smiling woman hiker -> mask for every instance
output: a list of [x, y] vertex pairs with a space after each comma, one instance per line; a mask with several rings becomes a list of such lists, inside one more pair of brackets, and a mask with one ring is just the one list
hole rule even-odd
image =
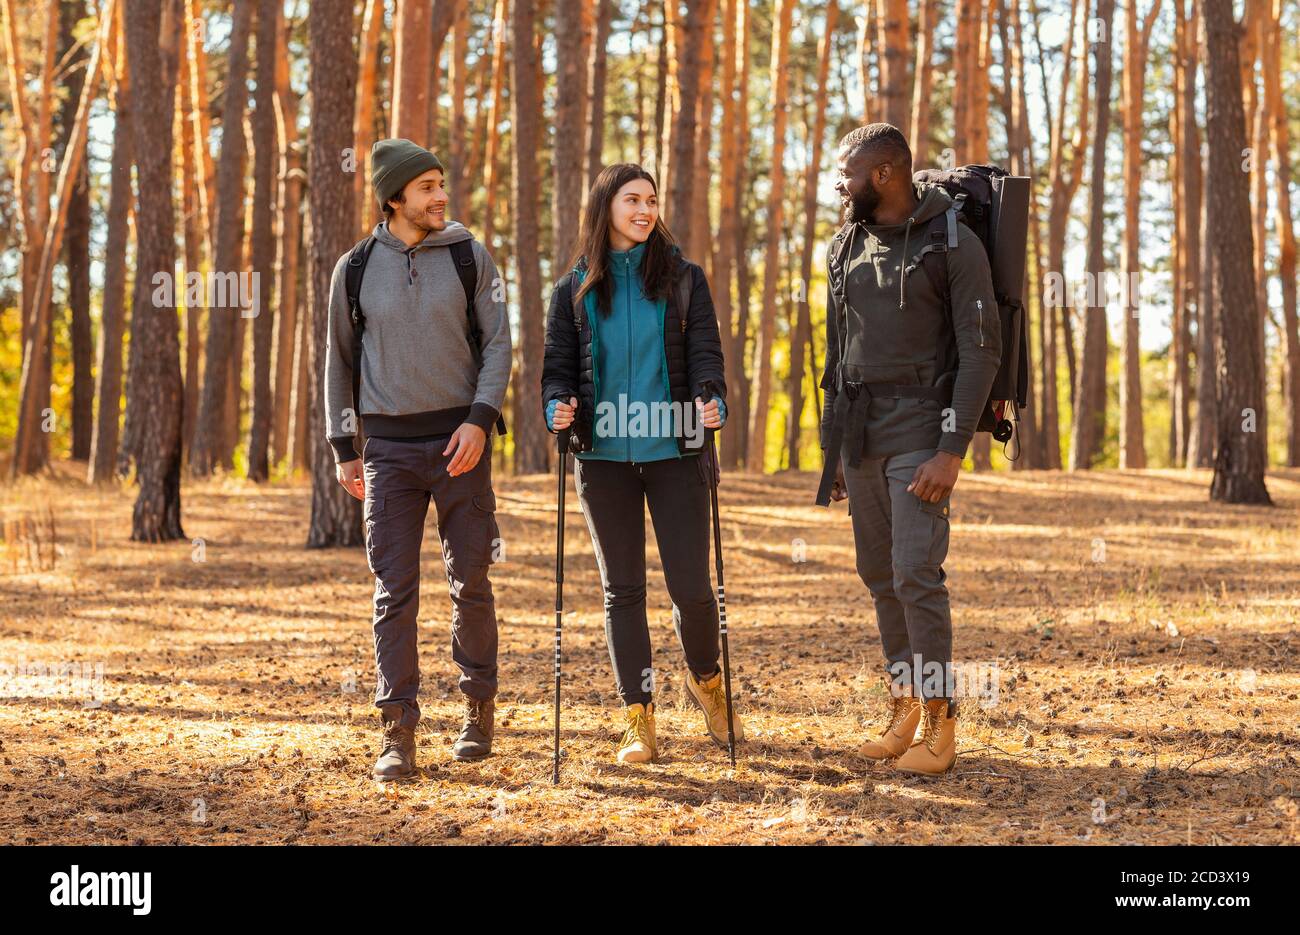
[[[656, 757], [651, 648], [646, 608], [645, 509], [647, 503], [657, 538], [675, 625], [687, 662], [686, 684], [689, 697], [704, 712], [707, 734], [720, 746], [727, 746], [727, 705], [719, 657], [719, 614], [709, 575], [709, 509], [713, 462], [705, 453], [705, 429], [720, 429], [726, 418], [723, 359], [717, 321], [703, 270], [683, 257], [660, 217], [654, 177], [636, 164], [606, 166], [592, 187], [573, 270], [556, 283], [548, 312], [541, 401], [549, 431], [570, 429], [578, 497], [593, 540], [604, 592], [606, 638], [627, 723], [616, 754], [620, 763], [648, 762]], [[744, 738], [740, 721], [734, 720], [735, 740]], [[706, 384], [713, 390], [705, 404]]]

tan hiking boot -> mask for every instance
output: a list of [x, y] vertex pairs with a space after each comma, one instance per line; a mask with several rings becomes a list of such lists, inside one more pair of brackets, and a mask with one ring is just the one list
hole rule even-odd
[[903, 755], [911, 744], [917, 728], [921, 720], [922, 707], [915, 697], [908, 694], [896, 696], [891, 693], [889, 700], [888, 721], [878, 739], [865, 741], [856, 751], [862, 757], [875, 760], [891, 759]]
[[956, 704], [950, 705], [946, 698], [929, 699], [922, 708], [923, 720], [921, 735], [896, 762], [896, 768], [903, 772], [921, 775], [938, 775], [946, 772], [954, 765], [956, 753]]
[[634, 704], [626, 708], [627, 727], [620, 741], [617, 753], [617, 760], [621, 763], [641, 763], [653, 761], [656, 755], [654, 715], [654, 704]]
[[[723, 675], [720, 669], [712, 678], [702, 681], [688, 670], [686, 674], [687, 694], [696, 706], [703, 712], [707, 731], [712, 740], [719, 746], [725, 749], [728, 745], [727, 706]], [[743, 726], [739, 717], [735, 712], [733, 703], [733, 717], [734, 739], [738, 743], [744, 740]]]

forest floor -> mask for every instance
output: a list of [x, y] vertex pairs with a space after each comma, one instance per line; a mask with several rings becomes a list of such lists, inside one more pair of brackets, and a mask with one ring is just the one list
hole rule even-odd
[[945, 778], [908, 778], [852, 753], [881, 715], [880, 649], [869, 596], [856, 576], [846, 507], [813, 507], [814, 474], [726, 475], [721, 490], [735, 700], [749, 737], [734, 771], [683, 698], [682, 666], [655, 550], [650, 548], [650, 608], [658, 678], [660, 762], [634, 767], [615, 764], [619, 709], [604, 643], [598, 574], [576, 497], [568, 497], [562, 781], [551, 785], [554, 479], [498, 476], [498, 516], [507, 552], [493, 573], [501, 627], [496, 755], [475, 765], [449, 759], [461, 712], [449, 647], [449, 606], [432, 517], [425, 539], [418, 781], [384, 787], [369, 778], [380, 740], [368, 612], [372, 583], [362, 551], [303, 549], [310, 491], [303, 483], [258, 487], [234, 479], [184, 484], [183, 523], [190, 541], [155, 546], [130, 543], [131, 489], [89, 490], [64, 465], [0, 492], [7, 541], [0, 549], [0, 843], [814, 842], [819, 843], [1297, 843], [1300, 562], [1300, 470], [1269, 475], [1275, 509], [1209, 504], [1207, 471], [964, 474], [954, 495], [949, 569], [957, 659], [987, 673], [997, 690], [961, 706], [957, 766]]

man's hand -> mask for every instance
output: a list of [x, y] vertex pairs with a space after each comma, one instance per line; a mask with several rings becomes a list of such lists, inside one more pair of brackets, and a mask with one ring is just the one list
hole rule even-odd
[[705, 428], [710, 429], [719, 429], [722, 424], [717, 398], [711, 398], [707, 405], [700, 397], [696, 397], [695, 402], [696, 407]]
[[830, 495], [832, 502], [837, 502], [848, 498], [848, 494], [844, 474], [842, 460], [837, 460], [835, 476]]
[[479, 461], [486, 443], [486, 432], [477, 426], [469, 423], [462, 423], [452, 435], [442, 454], [453, 455], [447, 467], [449, 476], [457, 476], [473, 469]]
[[568, 403], [558, 400], [552, 416], [552, 427], [554, 431], [559, 432], [570, 427], [573, 423], [578, 406], [578, 401], [576, 397], [571, 397]]
[[341, 486], [352, 496], [360, 501], [365, 499], [365, 483], [362, 459], [357, 458], [350, 461], [336, 464], [336, 477]]
[[956, 455], [945, 451], [937, 451], [932, 458], [919, 465], [907, 490], [914, 493], [921, 501], [937, 503], [950, 495], [959, 475], [962, 459]]

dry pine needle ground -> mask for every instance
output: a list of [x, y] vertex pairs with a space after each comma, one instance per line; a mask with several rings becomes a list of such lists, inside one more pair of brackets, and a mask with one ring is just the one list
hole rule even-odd
[[[302, 549], [310, 492], [303, 484], [260, 487], [229, 480], [184, 486], [185, 542], [150, 547], [129, 542], [131, 490], [89, 490], [62, 467], [4, 491], [0, 587], [0, 842], [19, 843], [823, 842], [828, 843], [1294, 843], [1299, 839], [1296, 622], [1300, 609], [1300, 471], [1270, 474], [1275, 510], [1209, 505], [1206, 472], [1023, 473], [963, 476], [954, 498], [950, 575], [957, 660], [997, 667], [997, 702], [963, 706], [956, 769], [944, 779], [907, 779], [851, 753], [880, 715], [879, 647], [868, 594], [854, 574], [851, 533], [843, 504], [829, 512], [812, 506], [814, 475], [726, 476], [721, 491], [736, 704], [750, 734], [734, 773], [683, 698], [683, 668], [652, 544], [650, 605], [658, 689], [661, 761], [643, 768], [613, 762], [619, 712], [601, 626], [599, 582], [584, 521], [569, 497], [562, 783], [550, 784], [554, 522], [553, 479], [498, 477], [499, 518], [507, 554], [493, 572], [501, 631], [497, 755], [479, 764], [454, 764], [448, 755], [460, 718], [449, 648], [449, 607], [432, 518], [426, 531], [421, 633], [423, 719], [418, 734], [420, 781], [384, 788], [368, 779], [379, 741], [368, 611], [372, 583], [361, 551]], [[67, 663], [102, 676], [98, 706], [32, 675]]]

